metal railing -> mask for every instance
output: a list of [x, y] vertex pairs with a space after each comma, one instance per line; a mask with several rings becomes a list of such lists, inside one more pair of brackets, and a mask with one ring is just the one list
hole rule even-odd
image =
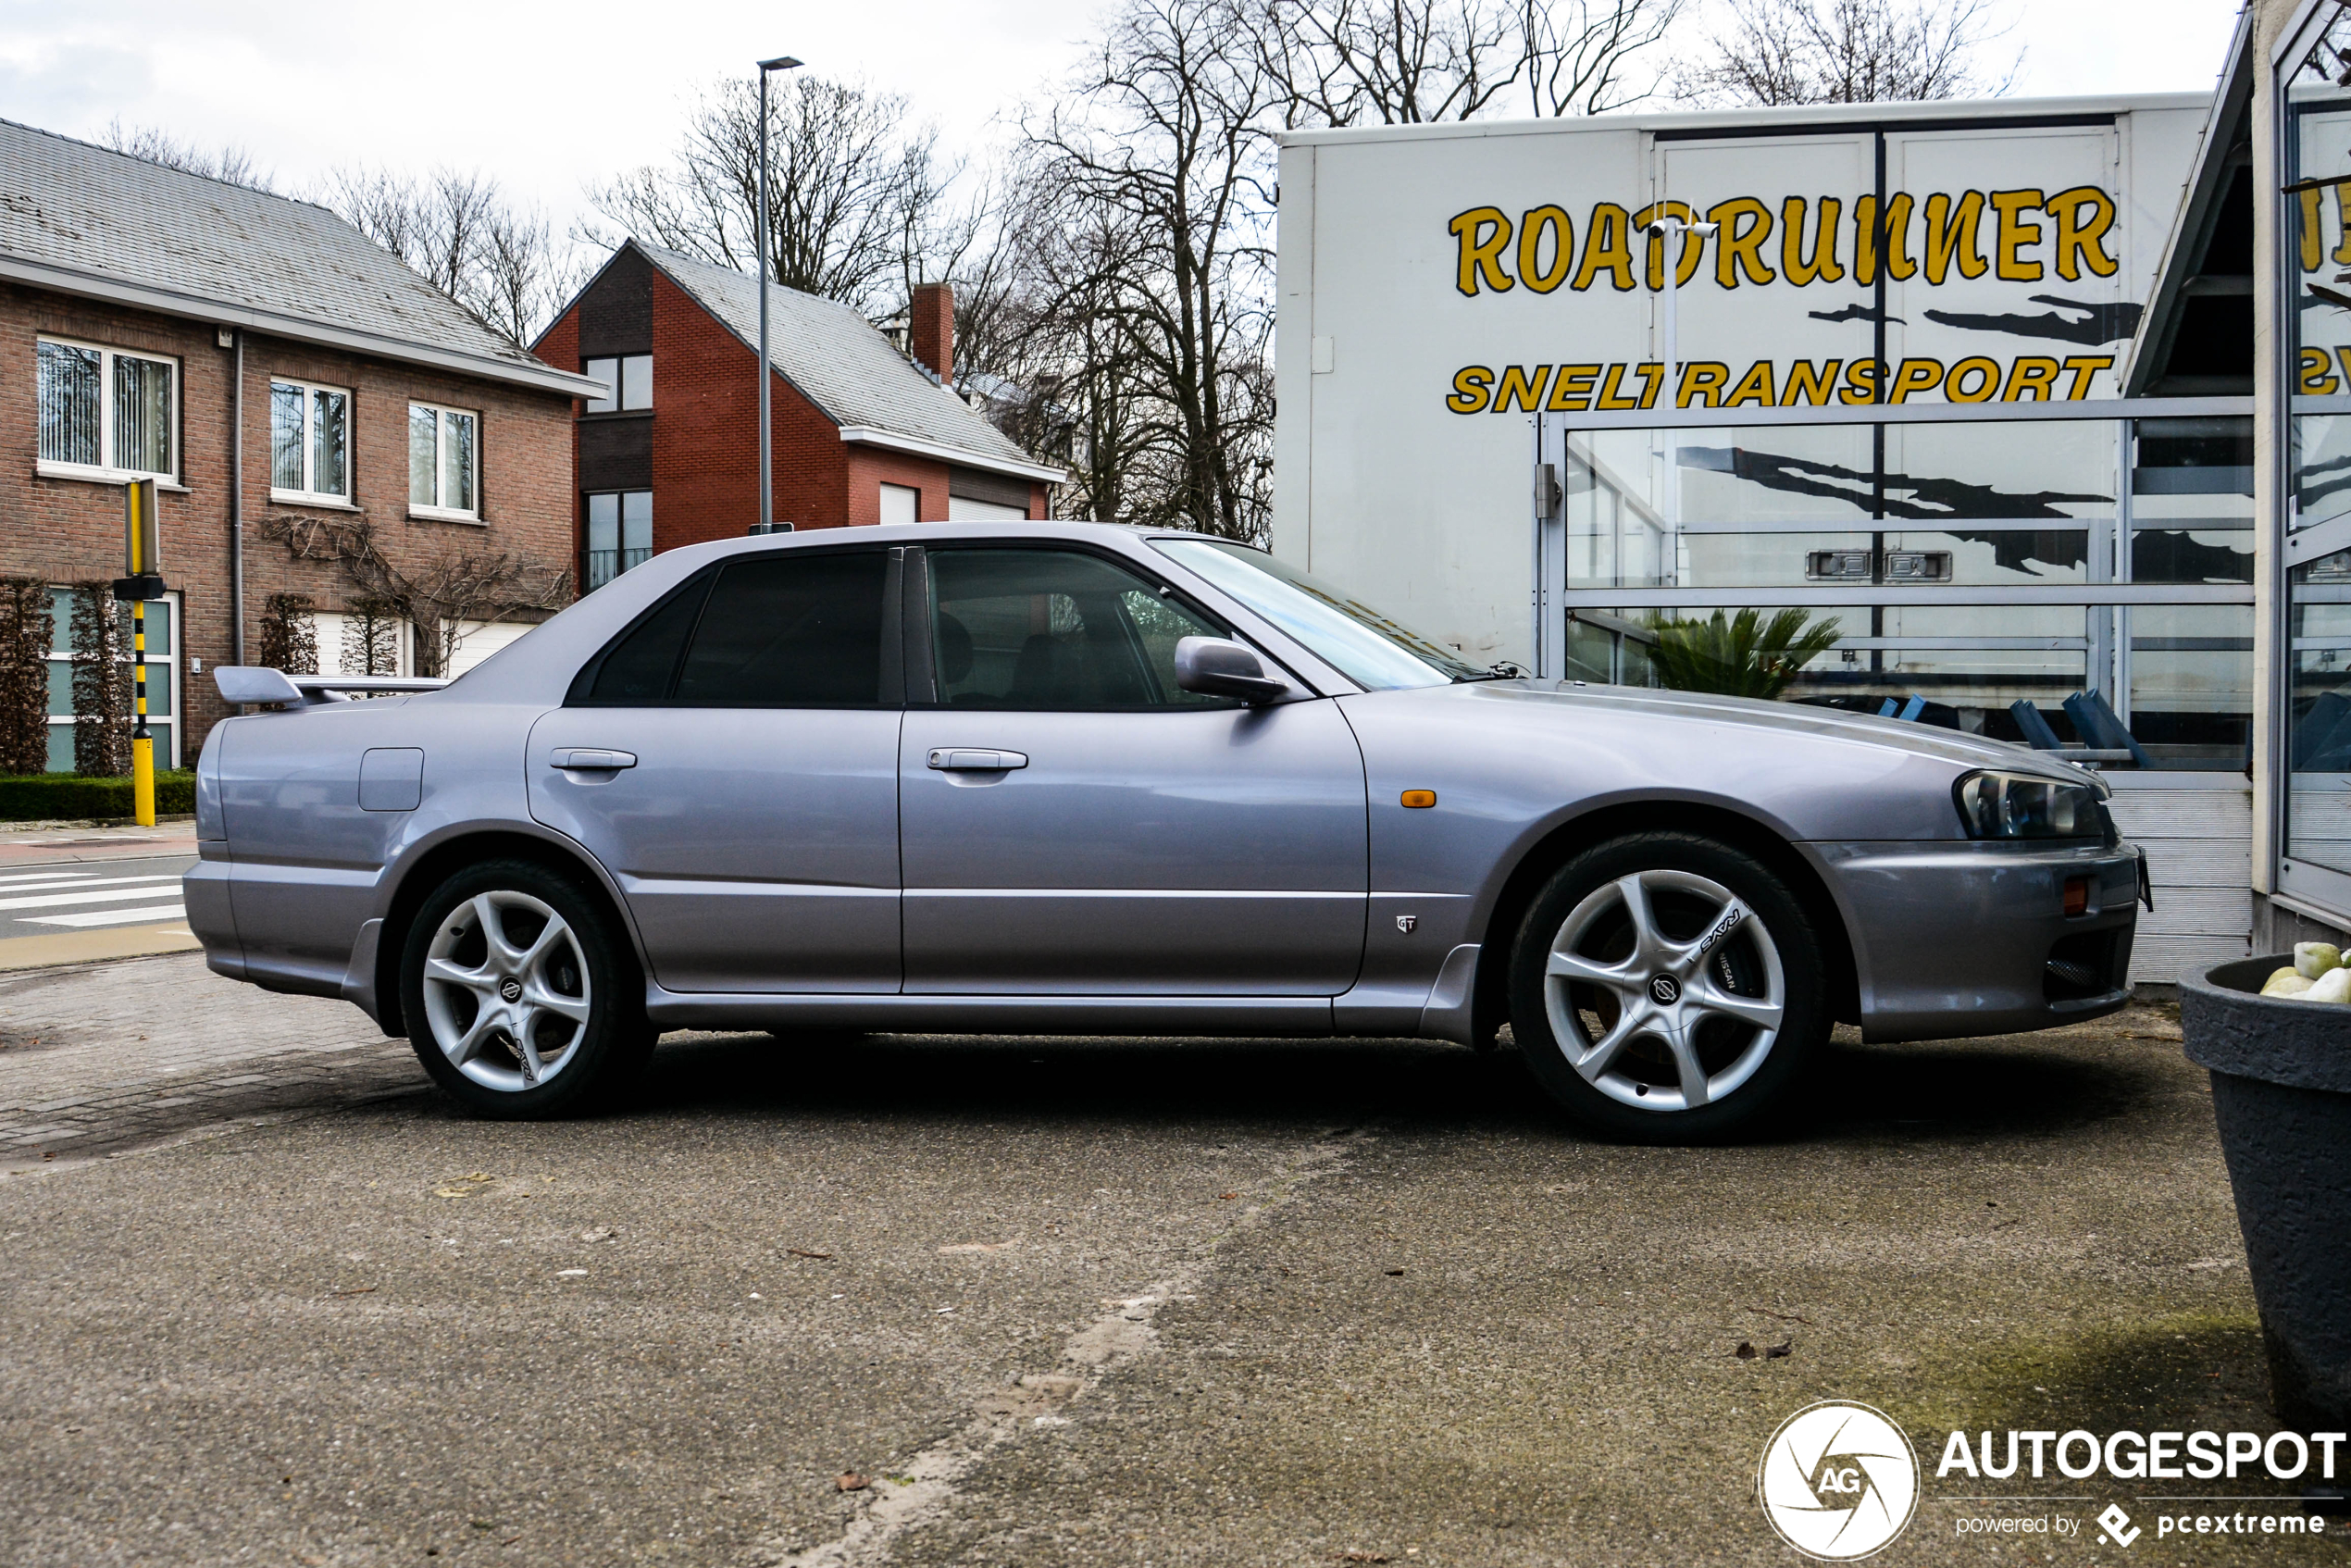
[[587, 589], [591, 591], [610, 581], [616, 577], [645, 563], [653, 553], [649, 546], [630, 549], [591, 550], [587, 554]]

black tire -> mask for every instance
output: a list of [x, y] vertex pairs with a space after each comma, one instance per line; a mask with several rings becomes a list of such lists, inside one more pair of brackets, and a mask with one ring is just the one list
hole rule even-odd
[[[1511, 1031], [1530, 1072], [1573, 1119], [1611, 1139], [1644, 1143], [1704, 1143], [1752, 1132], [1784, 1106], [1831, 1028], [1828, 978], [1819, 935], [1785, 882], [1751, 855], [1699, 835], [1660, 830], [1609, 840], [1579, 853], [1553, 875], [1532, 902], [1512, 944], [1510, 973]], [[1653, 938], [1641, 962], [1627, 878], [1636, 878]], [[1556, 989], [1549, 972], [1560, 940], [1570, 956]], [[1777, 1028], [1760, 1024], [1776, 1002]], [[1702, 1102], [1686, 1103], [1694, 1084]], [[1742, 909], [1735, 921], [1724, 893]], [[1615, 984], [1584, 977], [1604, 972]]]
[[[400, 968], [402, 1005], [413, 1047], [429, 1076], [476, 1114], [501, 1119], [552, 1119], [601, 1109], [641, 1071], [655, 1038], [642, 1013], [643, 983], [633, 954], [598, 899], [573, 880], [529, 861], [494, 861], [466, 868], [447, 879], [429, 896], [409, 929]], [[491, 961], [480, 912], [484, 899], [508, 941], [502, 952], [512, 955], [547, 937], [553, 919], [562, 924], [529, 968], [507, 975], [507, 963]], [[437, 957], [455, 971], [478, 973], [489, 983], [479, 989], [436, 978], [429, 998], [427, 964]], [[517, 1018], [545, 1055], [520, 1051], [509, 1023]], [[485, 996], [501, 1015], [475, 1032]], [[466, 1058], [463, 1064], [442, 1041], [450, 1034]]]

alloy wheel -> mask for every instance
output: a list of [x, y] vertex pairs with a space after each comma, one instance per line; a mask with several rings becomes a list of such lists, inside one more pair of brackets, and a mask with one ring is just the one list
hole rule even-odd
[[1786, 981], [1778, 950], [1760, 917], [1728, 888], [1694, 872], [1656, 868], [1625, 875], [1597, 888], [1574, 906], [1549, 944], [1542, 992], [1552, 1033], [1569, 1064], [1593, 1088], [1633, 1109], [1661, 1114], [1700, 1108], [1735, 1092], [1760, 1069], [1779, 1036], [1787, 1006]]
[[592, 1013], [588, 966], [578, 936], [550, 904], [517, 890], [483, 891], [448, 912], [433, 935], [423, 967], [423, 999], [433, 1040], [460, 1073], [485, 1089], [510, 1093], [541, 1087], [565, 1070], [578, 1055]]

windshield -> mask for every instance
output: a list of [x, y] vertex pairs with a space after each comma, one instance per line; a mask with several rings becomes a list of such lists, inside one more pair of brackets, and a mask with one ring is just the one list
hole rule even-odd
[[1490, 673], [1472, 666], [1448, 648], [1418, 633], [1345, 591], [1293, 568], [1266, 553], [1238, 544], [1206, 540], [1155, 540], [1151, 542], [1274, 624], [1366, 691], [1422, 687], [1480, 678]]

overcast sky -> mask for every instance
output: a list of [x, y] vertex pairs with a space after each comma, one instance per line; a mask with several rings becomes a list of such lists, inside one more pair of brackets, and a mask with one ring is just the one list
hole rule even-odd
[[[1066, 0], [868, 0], [784, 6], [740, 0], [671, 0], [659, 5], [476, 0], [429, 6], [373, 4], [292, 7], [253, 0], [0, 0], [0, 117], [93, 138], [115, 118], [205, 145], [240, 143], [287, 189], [303, 190], [329, 167], [362, 160], [419, 170], [441, 163], [484, 169], [564, 219], [579, 211], [587, 181], [667, 155], [698, 88], [760, 57], [793, 54], [827, 73], [903, 93], [954, 143], [983, 143], [1066, 72], [1080, 53], [1089, 10]], [[2233, 8], [2217, 0], [2006, 0], [2014, 26], [1997, 52], [2027, 51], [2017, 93], [2033, 95], [2211, 89], [2233, 22]]]

